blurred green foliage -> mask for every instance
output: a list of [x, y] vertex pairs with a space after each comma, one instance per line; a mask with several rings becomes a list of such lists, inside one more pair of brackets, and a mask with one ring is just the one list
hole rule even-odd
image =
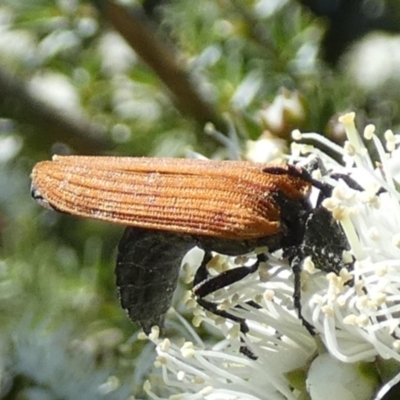
[[[19, 97], [7, 94], [0, 102], [0, 397], [6, 399], [126, 399], [130, 396], [142, 397], [141, 387], [154, 357], [152, 347], [136, 340], [135, 329], [119, 306], [114, 281], [115, 249], [123, 228], [53, 213], [42, 209], [29, 198], [29, 175], [33, 164], [56, 153], [89, 153], [140, 156], [184, 156], [186, 149], [193, 149], [210, 157], [226, 155], [224, 147], [205, 135], [194, 114], [190, 117], [178, 111], [161, 81], [127, 44], [99, 10], [106, 6], [106, 1], [4, 0], [0, 5], [0, 69], [8, 81], [23, 86], [41, 105], [50, 104], [65, 119], [75, 124], [76, 131], [60, 130], [57, 123], [45, 124], [27, 117], [31, 102], [18, 107]], [[294, 125], [304, 130], [320, 131], [339, 141], [334, 117], [341, 111], [355, 110], [362, 121], [373, 121], [379, 127], [396, 129], [399, 122], [399, 81], [390, 76], [373, 90], [361, 85], [348, 71], [346, 64], [335, 70], [329, 68], [319, 59], [318, 50], [325, 27], [324, 23], [294, 1], [253, 1], [203, 0], [199, 2], [172, 0], [162, 4], [149, 18], [152, 28], [171, 48], [191, 75], [194, 85], [219, 117], [227, 113], [236, 126], [241, 141], [257, 138], [265, 127], [259, 116], [260, 110], [271, 104], [283, 88], [299, 93], [302, 110]], [[293, 124], [285, 113], [281, 128], [272, 133], [287, 139]], [[98, 137], [87, 139], [81, 121], [90, 123]], [[79, 147], [74, 147], [73, 135], [79, 135]], [[141, 4], [131, 4], [138, 11]]]

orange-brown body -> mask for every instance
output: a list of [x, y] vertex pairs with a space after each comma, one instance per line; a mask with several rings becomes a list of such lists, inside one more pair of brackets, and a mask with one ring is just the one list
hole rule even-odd
[[[280, 232], [282, 218], [280, 205], [275, 196], [278, 192], [290, 201], [307, 199], [312, 185], [298, 174], [292, 173], [294, 167], [238, 161], [225, 161], [185, 159], [71, 156], [55, 156], [52, 161], [39, 162], [32, 171], [33, 185], [42, 202], [56, 210], [80, 216], [98, 219], [127, 226], [236, 240], [244, 240], [270, 236]], [[267, 171], [276, 167], [288, 173], [275, 174]]]

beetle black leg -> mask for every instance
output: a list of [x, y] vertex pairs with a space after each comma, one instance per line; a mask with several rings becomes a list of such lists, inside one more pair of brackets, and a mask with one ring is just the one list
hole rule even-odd
[[302, 315], [301, 292], [301, 273], [302, 269], [301, 264], [301, 258], [297, 254], [291, 261], [291, 267], [294, 277], [294, 288], [293, 299], [295, 310], [297, 311], [298, 317], [301, 321], [303, 325], [312, 336], [316, 334], [313, 325], [308, 322]]
[[[193, 291], [196, 297], [197, 303], [206, 310], [216, 315], [230, 320], [239, 323], [240, 327], [240, 331], [244, 334], [248, 333], [249, 329], [245, 319], [235, 316], [228, 312], [220, 309], [218, 304], [205, 300], [204, 297], [218, 290], [235, 283], [252, 273], [256, 272], [261, 262], [266, 261], [267, 257], [263, 254], [258, 255], [255, 263], [249, 267], [242, 266], [224, 272], [214, 277], [209, 277], [206, 266], [212, 257], [211, 252], [206, 251], [202, 262], [195, 275], [194, 282]], [[252, 359], [258, 358], [244, 345], [240, 347], [240, 352]], [[255, 306], [254, 302], [249, 302], [250, 305]]]
[[[240, 332], [244, 334], [248, 333], [249, 329], [245, 319], [243, 318], [237, 317], [226, 311], [218, 309], [218, 304], [205, 300], [202, 298], [197, 297], [196, 302], [202, 307], [206, 310], [216, 315], [233, 321], [239, 323], [240, 328]], [[251, 359], [257, 360], [257, 356], [245, 345], [241, 345], [239, 351]], [[241, 343], [243, 340], [241, 337]]]
[[195, 274], [193, 282], [193, 291], [195, 292], [197, 286], [201, 285], [201, 284], [209, 279], [209, 275], [207, 269], [207, 265], [210, 260], [211, 262], [212, 256], [213, 258], [211, 251], [205, 251], [202, 261]]
[[209, 277], [206, 267], [207, 263], [213, 258], [210, 252], [206, 251], [202, 262], [196, 273], [194, 280], [194, 285], [193, 289], [196, 296], [202, 298], [216, 291], [239, 281], [252, 273], [256, 272], [260, 263], [267, 260], [266, 256], [263, 254], [258, 255], [256, 261], [252, 266], [246, 267], [244, 266], [235, 268], [221, 273], [214, 277]]

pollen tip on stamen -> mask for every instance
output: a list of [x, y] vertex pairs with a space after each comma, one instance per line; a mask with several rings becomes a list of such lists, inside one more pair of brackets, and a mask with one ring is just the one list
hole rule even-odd
[[264, 291], [263, 297], [266, 302], [268, 302], [272, 301], [275, 295], [275, 294], [274, 290], [268, 289]]
[[336, 300], [337, 305], [340, 307], [344, 307], [346, 305], [347, 301], [346, 302], [346, 297], [342, 295], [343, 296], [338, 296]]
[[266, 246], [259, 246], [261, 247], [258, 247], [254, 250], [254, 254], [258, 255], [267, 253], [268, 251], [268, 247]]
[[360, 280], [355, 283], [354, 288], [357, 296], [363, 296], [364, 294], [364, 290], [365, 284], [364, 280]]
[[365, 315], [361, 315], [356, 318], [356, 322], [359, 327], [364, 327], [368, 326], [370, 322], [368, 317]]
[[[353, 262], [354, 260], [353, 256], [351, 252], [352, 251], [344, 250], [342, 254], [342, 259], [345, 264], [349, 264]], [[349, 275], [351, 276], [350, 273]]]
[[222, 311], [226, 311], [230, 309], [231, 307], [232, 309], [232, 302], [227, 299], [225, 300], [217, 306], [217, 309]]
[[193, 358], [196, 354], [196, 352], [194, 348], [186, 347], [188, 348], [181, 348], [181, 353], [182, 357], [187, 359], [189, 358]]
[[400, 340], [396, 340], [392, 343], [393, 349], [395, 349], [396, 351], [400, 351]]
[[143, 389], [147, 394], [151, 389], [151, 384], [149, 380], [146, 380], [143, 385]]
[[385, 146], [387, 151], [390, 153], [392, 153], [395, 149], [396, 151], [396, 146], [394, 142], [386, 142], [386, 146]]
[[264, 283], [269, 281], [270, 279], [270, 275], [267, 263], [260, 263], [260, 265], [258, 271], [260, 282]]
[[356, 325], [357, 316], [353, 314], [350, 314], [343, 318], [343, 323], [347, 325], [352, 325], [352, 326]]
[[335, 273], [333, 272], [331, 272], [326, 275], [326, 278], [330, 284], [336, 286], [334, 287], [339, 287], [343, 286], [343, 282], [342, 278]]
[[153, 326], [149, 335], [148, 336], [150, 340], [155, 341], [159, 338], [160, 330], [161, 329], [157, 326]]
[[291, 135], [293, 140], [300, 141], [302, 138], [302, 132], [301, 134], [300, 130], [296, 129], [294, 130], [293, 130]]
[[229, 303], [230, 305], [235, 304], [239, 302], [240, 297], [239, 293], [235, 293], [231, 298], [231, 299]]
[[368, 303], [369, 299], [368, 298], [366, 295], [362, 295], [364, 296], [361, 296], [357, 299], [356, 304], [357, 309], [362, 310], [362, 309], [366, 309], [368, 307]]
[[343, 201], [343, 200], [347, 201], [355, 199], [358, 192], [354, 190], [349, 188], [348, 186], [341, 183], [335, 187], [332, 192], [332, 198]]
[[204, 396], [208, 395], [212, 393], [214, 389], [214, 387], [210, 386], [208, 386], [204, 388], [198, 393], [203, 396]]
[[182, 295], [182, 302], [187, 305], [189, 304], [192, 299], [195, 303], [195, 301], [192, 296], [192, 291], [188, 290], [186, 290]]
[[384, 132], [384, 137], [386, 141], [390, 142], [394, 142], [396, 141], [395, 136], [392, 130], [390, 129], [389, 129]]
[[248, 261], [248, 257], [244, 255], [245, 256], [237, 256], [234, 260], [234, 265], [238, 265], [243, 266]]
[[350, 210], [347, 208], [339, 206], [340, 207], [336, 207], [333, 211], [332, 209], [332, 214], [333, 218], [337, 221], [342, 221], [347, 218], [350, 214]]
[[303, 270], [309, 273], [312, 273], [316, 271], [315, 265], [310, 256], [308, 256], [304, 259], [303, 264]]
[[194, 277], [190, 263], [186, 262], [182, 265], [183, 277], [182, 276], [184, 283], [188, 284], [192, 282], [194, 278]]
[[322, 206], [326, 208], [327, 210], [332, 212], [335, 208], [339, 206], [339, 202], [336, 198], [330, 197], [331, 198], [327, 198], [322, 201]]
[[203, 317], [199, 316], [195, 316], [192, 320], [192, 325], [197, 328], [200, 327], [200, 326], [203, 321]]
[[177, 372], [176, 377], [178, 381], [183, 381], [186, 375], [185, 371], [184, 371], [181, 370]]
[[162, 363], [161, 363], [156, 359], [153, 363], [154, 367], [156, 368], [160, 368], [162, 367]]
[[329, 317], [333, 317], [334, 316], [334, 312], [331, 306], [326, 305], [321, 307], [321, 311], [327, 316]]
[[162, 350], [164, 352], [168, 352], [170, 348], [171, 344], [170, 340], [167, 338], [163, 340], [159, 345], [160, 350]]
[[254, 298], [254, 302], [257, 304], [260, 304], [262, 302], [263, 296], [263, 295], [259, 293], [260, 294], [256, 294]]
[[157, 369], [158, 368], [164, 365], [167, 365], [167, 361], [166, 357], [162, 355], [158, 355], [154, 363], [154, 365]]
[[387, 299], [387, 295], [384, 293], [376, 293], [371, 295], [372, 300], [376, 305], [378, 307], [382, 306], [386, 301]]
[[313, 171], [312, 172], [312, 178], [316, 180], [322, 181], [323, 179], [323, 175], [321, 169], [317, 168], [319, 169], [317, 169]]
[[213, 269], [217, 271], [222, 272], [222, 265], [224, 262], [223, 258], [221, 255], [217, 254], [207, 263], [207, 269]]
[[192, 313], [195, 316], [203, 315], [203, 310], [200, 306], [199, 308], [198, 302], [193, 299], [194, 303], [190, 302], [190, 305], [193, 310]]
[[351, 280], [353, 277], [352, 275], [347, 268], [342, 268], [339, 273], [340, 277], [344, 283], [345, 283]]
[[379, 198], [376, 194], [377, 190], [375, 188], [373, 189], [371, 188], [369, 189], [359, 193], [358, 194], [357, 198], [363, 203], [373, 207], [378, 208], [379, 204]]
[[366, 140], [371, 140], [375, 132], [376, 126], [372, 124], [368, 124], [364, 129], [363, 136]]
[[355, 116], [355, 112], [349, 112], [339, 117], [338, 120], [340, 123], [347, 124], [354, 124]]
[[189, 341], [184, 341], [182, 345], [181, 346], [182, 349], [185, 349], [190, 348], [190, 349], [194, 348], [194, 346], [193, 342]]

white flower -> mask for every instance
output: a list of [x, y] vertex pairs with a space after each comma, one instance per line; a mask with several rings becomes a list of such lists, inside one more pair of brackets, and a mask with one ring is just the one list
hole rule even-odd
[[[193, 307], [195, 326], [201, 325], [213, 333], [215, 340], [204, 343], [190, 326], [186, 325], [193, 341], [184, 341], [180, 344], [160, 339], [154, 330], [150, 338], [157, 346], [157, 366], [161, 368], [165, 385], [162, 395], [175, 399], [299, 399], [307, 393], [313, 400], [326, 399], [323, 394], [331, 391], [343, 399], [369, 399], [377, 389], [377, 379], [387, 379], [386, 375], [381, 376], [375, 371], [375, 378], [366, 378], [357, 366], [361, 363], [373, 371], [378, 362], [380, 371], [385, 371], [387, 363], [400, 363], [400, 214], [399, 195], [396, 189], [397, 167], [390, 154], [396, 154], [397, 136], [390, 132], [385, 134], [387, 153], [371, 126], [365, 127], [364, 138], [372, 142], [379, 157], [375, 164], [355, 129], [353, 112], [342, 117], [340, 121], [345, 125], [348, 141], [343, 149], [319, 135], [294, 133], [296, 139], [307, 138], [323, 144], [336, 154], [336, 160], [314, 147], [297, 143], [293, 144], [289, 162], [306, 165], [312, 157], [319, 156], [328, 174], [318, 170], [313, 173], [315, 178], [334, 186], [333, 195], [322, 203], [340, 223], [346, 235], [351, 249], [342, 255], [347, 261], [356, 260], [337, 274], [316, 269], [311, 258], [304, 259], [302, 277], [302, 314], [314, 327], [317, 335], [313, 337], [302, 325], [293, 304], [293, 275], [281, 251], [268, 255], [268, 262], [262, 264], [257, 271], [234, 283], [207, 296], [207, 300], [219, 304], [218, 308], [246, 321], [249, 331], [245, 334], [240, 332], [239, 324], [206, 311], [198, 306], [191, 296], [186, 296], [187, 305]], [[239, 265], [251, 265], [255, 260], [254, 255], [234, 259], [217, 255], [212, 261], [210, 272], [216, 274]], [[398, 375], [381, 387], [375, 399], [379, 399], [400, 379]], [[149, 398], [160, 399], [153, 392], [160, 392], [158, 384], [156, 389], [149, 382], [144, 386]], [[184, 270], [191, 277], [198, 265], [191, 265]], [[360, 384], [364, 389], [364, 394], [359, 391]], [[349, 385], [349, 375], [354, 384]], [[345, 176], [351, 176], [351, 182]]]

